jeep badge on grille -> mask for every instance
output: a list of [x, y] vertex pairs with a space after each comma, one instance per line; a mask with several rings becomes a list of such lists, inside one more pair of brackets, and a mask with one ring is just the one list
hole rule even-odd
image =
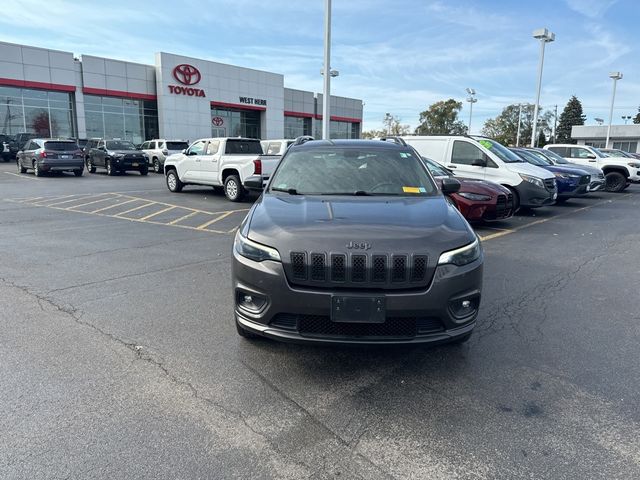
[[371, 244], [367, 242], [356, 242], [350, 241], [346, 246], [346, 248], [351, 249], [369, 250], [371, 248]]

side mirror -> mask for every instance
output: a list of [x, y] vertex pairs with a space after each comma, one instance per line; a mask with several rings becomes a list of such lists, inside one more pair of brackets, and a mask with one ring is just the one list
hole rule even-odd
[[244, 187], [248, 190], [262, 190], [263, 188], [263, 180], [261, 175], [253, 175], [248, 177], [247, 177], [244, 182]]
[[593, 154], [589, 153], [586, 157], [588, 159], [596, 159], [596, 156]]
[[486, 159], [482, 159], [478, 158], [479, 159], [474, 159], [471, 164], [473, 166], [485, 167], [487, 166], [487, 162]]
[[447, 195], [451, 194], [456, 193], [460, 190], [461, 185], [459, 181], [453, 178], [443, 178], [441, 188], [443, 194]]
[[182, 154], [186, 154], [187, 153], [187, 149], [183, 149], [181, 152]]

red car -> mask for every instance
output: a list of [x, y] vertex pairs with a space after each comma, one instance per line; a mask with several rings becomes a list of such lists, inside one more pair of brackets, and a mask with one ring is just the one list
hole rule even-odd
[[449, 197], [468, 222], [504, 220], [514, 215], [514, 207], [513, 196], [507, 188], [492, 182], [456, 177], [447, 169], [433, 160], [422, 157], [437, 183], [441, 187], [442, 180], [447, 177], [454, 178], [462, 184], [459, 192], [449, 195]]

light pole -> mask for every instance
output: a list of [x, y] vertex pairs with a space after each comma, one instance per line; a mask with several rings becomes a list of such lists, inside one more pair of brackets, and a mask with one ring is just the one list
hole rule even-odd
[[624, 116], [624, 115], [621, 117], [624, 121], [625, 125], [627, 124], [628, 120], [629, 120], [633, 117], [631, 116]]
[[473, 104], [477, 102], [477, 100], [475, 97], [476, 92], [475, 89], [470, 88], [466, 88], [466, 92], [470, 95], [467, 99], [470, 105], [469, 123], [468, 126], [467, 134], [470, 135], [471, 133], [472, 110]]
[[519, 109], [518, 114], [517, 136], [516, 139], [516, 147], [519, 147], [520, 138], [521, 130], [521, 118], [522, 108], [522, 104], [518, 104]]
[[608, 125], [606, 139], [605, 144], [605, 148], [609, 148], [608, 146], [609, 142], [612, 120], [615, 98], [617, 81], [623, 78], [623, 74], [620, 72], [612, 72], [608, 75], [613, 81], [613, 88], [610, 108]]
[[540, 56], [538, 70], [538, 78], [536, 100], [534, 106], [534, 115], [532, 125], [531, 147], [534, 147], [536, 139], [538, 114], [540, 97], [545, 48], [546, 43], [554, 42], [555, 38], [555, 34], [544, 28], [534, 30], [533, 37], [540, 40]]
[[324, 50], [323, 81], [324, 85], [323, 94], [323, 110], [322, 133], [322, 139], [330, 139], [330, 86], [331, 80], [330, 57], [331, 33], [331, 0], [325, 0], [325, 21]]

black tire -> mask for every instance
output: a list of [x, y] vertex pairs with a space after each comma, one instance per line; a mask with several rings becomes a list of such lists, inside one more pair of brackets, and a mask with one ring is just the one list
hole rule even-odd
[[146, 176], [148, 173], [148, 167], [145, 167], [141, 169], [140, 170], [139, 172], [141, 176]]
[[563, 204], [570, 199], [569, 198], [569, 197], [558, 197], [556, 200], [556, 204]]
[[43, 176], [43, 172], [40, 169], [37, 161], [34, 161], [33, 164], [34, 174], [36, 177], [40, 177]]
[[155, 173], [163, 173], [162, 170], [162, 168], [158, 159], [154, 157], [153, 162], [153, 169]]
[[465, 343], [469, 340], [472, 335], [472, 332], [467, 333], [467, 334], [457, 337], [450, 342], [451, 344], [455, 345], [459, 345]]
[[605, 174], [606, 184], [606, 191], [611, 192], [619, 192], [623, 191], [626, 185], [627, 181], [624, 175], [619, 172], [613, 171]]
[[230, 175], [225, 179], [224, 186], [224, 192], [227, 199], [233, 202], [237, 202], [241, 201], [246, 193], [240, 181], [240, 178], [236, 175]]
[[105, 165], [107, 175], [112, 176], [116, 175], [116, 170], [112, 165], [111, 160], [106, 160]]
[[176, 193], [181, 192], [184, 186], [183, 182], [181, 182], [179, 178], [175, 169], [172, 169], [167, 172], [166, 177], [166, 182], [168, 189], [172, 192]]
[[86, 161], [87, 172], [94, 173], [96, 172], [96, 168], [92, 161], [90, 157], [88, 157]]
[[17, 165], [19, 173], [23, 174], [27, 172], [27, 170], [22, 164], [19, 159], [18, 161], [17, 159]]
[[73, 172], [76, 177], [81, 177], [83, 175], [84, 169], [77, 169], [73, 171]]
[[246, 339], [251, 339], [251, 340], [259, 338], [259, 335], [256, 334], [245, 329], [239, 325], [236, 320], [236, 326], [238, 335]]
[[513, 213], [515, 214], [520, 208], [520, 201], [519, 196], [517, 192], [514, 188], [509, 186], [504, 186], [509, 189], [513, 197]]

